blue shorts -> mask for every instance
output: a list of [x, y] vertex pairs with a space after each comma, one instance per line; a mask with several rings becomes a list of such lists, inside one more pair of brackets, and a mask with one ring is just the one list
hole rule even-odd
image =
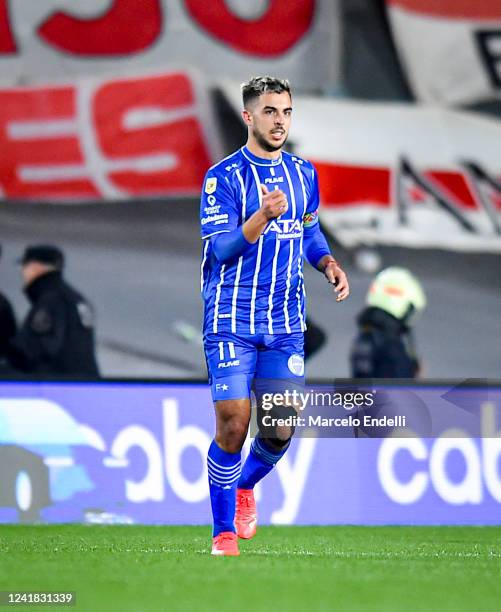
[[254, 381], [269, 379], [294, 382], [300, 384], [304, 383], [304, 333], [267, 335], [261, 334], [244, 336], [221, 332], [217, 334], [207, 334], [204, 339], [205, 354], [213, 401], [221, 400], [249, 398]]

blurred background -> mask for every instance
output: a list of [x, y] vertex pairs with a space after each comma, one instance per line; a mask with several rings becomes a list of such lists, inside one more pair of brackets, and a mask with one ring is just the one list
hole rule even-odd
[[199, 192], [207, 167], [246, 142], [240, 117], [240, 83], [256, 75], [269, 74], [290, 79], [294, 93], [294, 119], [288, 149], [312, 160], [318, 168], [322, 192], [321, 221], [350, 277], [353, 293], [347, 302], [337, 305], [322, 275], [306, 270], [309, 315], [327, 333], [327, 341], [308, 364], [310, 378], [348, 376], [350, 345], [356, 333], [356, 320], [375, 272], [389, 265], [406, 266], [421, 281], [429, 303], [415, 329], [423, 376], [431, 378], [500, 378], [501, 128], [501, 5], [498, 0], [239, 0], [26, 0], [19, 2], [0, 1], [0, 240], [4, 250], [0, 268], [0, 289], [12, 302], [21, 321], [28, 308], [15, 262], [28, 243], [51, 242], [61, 246], [68, 260], [66, 277], [88, 297], [97, 310], [98, 359], [104, 376], [205, 378], [200, 332], [202, 307], [199, 291]]

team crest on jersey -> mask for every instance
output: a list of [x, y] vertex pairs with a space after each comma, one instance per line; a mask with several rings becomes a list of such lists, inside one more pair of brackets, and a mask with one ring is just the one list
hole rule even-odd
[[292, 373], [297, 376], [304, 376], [304, 360], [302, 356], [298, 354], [292, 354], [288, 360], [288, 367], [291, 372]]
[[313, 227], [318, 221], [318, 211], [315, 211], [310, 213], [306, 213], [303, 218], [303, 224], [305, 228]]
[[211, 177], [206, 180], [205, 187], [205, 193], [209, 194], [213, 194], [216, 190], [217, 184], [217, 178], [215, 177]]

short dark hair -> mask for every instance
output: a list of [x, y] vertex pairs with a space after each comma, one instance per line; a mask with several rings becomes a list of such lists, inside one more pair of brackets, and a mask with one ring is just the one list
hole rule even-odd
[[288, 80], [268, 76], [252, 77], [248, 82], [243, 83], [241, 86], [243, 102], [244, 107], [247, 107], [248, 103], [253, 100], [260, 97], [263, 93], [280, 93], [287, 92], [292, 97], [290, 85]]

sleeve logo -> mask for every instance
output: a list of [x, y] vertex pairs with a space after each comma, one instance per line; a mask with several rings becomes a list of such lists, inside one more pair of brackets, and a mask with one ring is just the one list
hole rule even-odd
[[303, 224], [305, 228], [313, 227], [317, 222], [318, 224], [318, 211], [315, 211], [310, 213], [306, 213], [303, 218]]
[[212, 194], [216, 191], [217, 183], [217, 178], [215, 177], [211, 177], [206, 180], [205, 187], [205, 193], [208, 194]]

